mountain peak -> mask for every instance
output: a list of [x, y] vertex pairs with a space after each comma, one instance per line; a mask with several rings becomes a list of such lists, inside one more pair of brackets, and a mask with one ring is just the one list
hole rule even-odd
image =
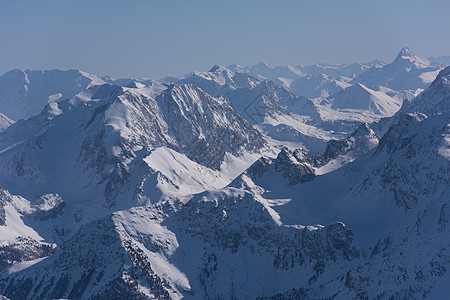
[[405, 46], [401, 50], [398, 54], [393, 63], [402, 65], [406, 64], [408, 68], [412, 67], [420, 69], [432, 67], [429, 61], [414, 54], [412, 52], [409, 48]]
[[409, 47], [405, 46], [405, 48], [404, 46], [398, 54], [397, 57], [410, 57], [414, 56], [414, 55], [410, 49]]
[[450, 75], [450, 66], [447, 66], [445, 69], [441, 70], [435, 80], [436, 81], [444, 77], [449, 77]]
[[216, 72], [218, 70], [227, 70], [224, 66], [220, 65], [216, 65], [218, 64], [214, 65], [208, 72]]
[[368, 135], [373, 136], [377, 134], [370, 128], [370, 127], [367, 122], [363, 122], [351, 135], [351, 137], [363, 136], [367, 136]]
[[263, 61], [260, 62], [255, 66], [260, 67], [272, 68], [267, 62]]

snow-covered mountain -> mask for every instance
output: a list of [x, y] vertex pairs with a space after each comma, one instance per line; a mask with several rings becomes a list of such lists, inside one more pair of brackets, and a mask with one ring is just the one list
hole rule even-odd
[[[400, 92], [384, 87], [379, 87], [377, 91], [360, 84], [351, 85], [348, 78], [342, 81], [323, 75], [302, 77], [292, 82], [290, 90], [299, 88], [297, 94], [306, 93], [319, 98], [312, 100], [305, 97], [295, 95], [271, 80], [260, 80], [245, 73], [235, 72], [221, 66], [215, 66], [208, 72], [195, 72], [179, 82], [193, 84], [214, 95], [225, 95], [230, 101], [239, 114], [260, 130], [274, 144], [294, 148], [303, 147], [317, 153], [323, 152], [326, 146], [326, 142], [332, 139], [341, 139], [351, 133], [362, 123], [371, 123], [393, 115], [399, 110], [404, 100], [408, 100], [414, 97], [414, 93], [407, 91]], [[337, 92], [326, 98], [330, 92]]]
[[323, 63], [310, 65], [284, 66], [272, 66], [265, 62], [261, 62], [252, 66], [242, 66], [234, 64], [227, 66], [228, 69], [235, 72], [247, 73], [255, 77], [268, 79], [276, 81], [278, 79], [284, 79], [291, 80], [310, 75], [315, 76], [323, 74], [332, 77], [342, 77], [340, 76], [351, 78], [367, 70], [374, 65], [382, 65], [382, 61], [374, 61], [366, 64], [356, 63], [335, 65]]
[[381, 118], [389, 117], [393, 115], [399, 110], [402, 105], [403, 100], [396, 96], [392, 97], [381, 91], [372, 90], [361, 84], [356, 84], [346, 88], [322, 101], [317, 105], [322, 119], [326, 121], [350, 121], [348, 122], [354, 121], [371, 123], [377, 121]]
[[427, 60], [414, 55], [408, 47], [404, 47], [398, 54], [392, 63], [382, 66], [376, 66], [360, 74], [353, 79], [352, 83], [361, 83], [369, 87], [377, 88], [377, 87], [382, 86], [390, 88], [397, 91], [404, 90], [416, 90], [419, 88], [424, 88], [432, 82], [440, 71], [440, 68], [433, 65]]
[[105, 83], [109, 83], [114, 85], [123, 86], [125, 87], [133, 83], [139, 83], [143, 85], [147, 85], [151, 83], [152, 81], [151, 79], [147, 78], [114, 78], [110, 76], [102, 76], [101, 78]]
[[0, 112], [13, 120], [26, 119], [37, 114], [43, 109], [46, 104], [54, 102], [58, 102], [72, 97], [89, 87], [96, 85], [101, 85], [107, 83], [125, 87], [133, 83], [138, 83], [144, 85], [150, 84], [153, 80], [146, 78], [121, 78], [117, 79], [110, 76], [99, 76], [78, 70], [24, 70], [16, 69], [6, 73], [0, 77]]
[[385, 116], [390, 116], [396, 113], [401, 108], [401, 102], [381, 92], [374, 91], [361, 84], [356, 84], [347, 88], [341, 92], [327, 99], [332, 103], [332, 107], [336, 109], [359, 109], [368, 111]]
[[275, 80], [279, 78], [290, 80], [305, 76], [307, 74], [293, 66], [271, 66], [265, 62], [261, 62], [257, 64], [252, 66], [242, 66], [234, 64], [226, 67], [235, 72], [246, 73], [253, 76], [258, 78], [263, 79]]
[[[79, 220], [92, 218], [103, 213], [108, 213], [112, 207], [125, 207], [158, 201], [168, 195], [184, 195], [210, 188], [223, 187], [261, 155], [267, 144], [259, 133], [238, 115], [226, 98], [210, 96], [198, 88], [191, 85], [168, 85], [153, 83], [148, 86], [137, 88], [126, 88], [110, 85], [94, 86], [68, 100], [50, 104], [38, 115], [28, 120], [16, 123], [1, 133], [0, 180], [2, 187], [31, 199], [37, 195], [57, 193], [72, 207], [67, 211], [68, 223], [75, 222], [72, 215], [77, 214]], [[85, 203], [98, 207], [98, 211], [92, 210]]]
[[323, 175], [339, 168], [351, 162], [360, 156], [368, 152], [379, 144], [380, 137], [366, 124], [362, 124], [359, 128], [346, 138], [341, 140], [330, 140], [327, 144], [325, 151], [322, 153], [313, 155], [304, 149], [299, 149], [291, 150], [287, 148], [283, 148], [275, 158], [262, 157], [251, 166], [244, 174], [252, 179], [254, 183], [258, 184], [263, 176], [265, 179], [261, 182], [271, 182], [272, 185], [275, 178], [284, 183], [286, 182], [290, 185], [295, 185], [313, 180], [316, 175]]
[[341, 77], [330, 77], [324, 74], [319, 74], [317, 75], [309, 75], [295, 80], [290, 84], [289, 89], [291, 92], [297, 95], [301, 95], [312, 98], [325, 98], [342, 90], [352, 85], [348, 83], [349, 79]]
[[243, 67], [235, 64], [227, 66], [228, 69], [234, 72], [246, 73], [256, 78], [272, 80], [296, 95], [309, 97], [311, 98], [326, 97], [350, 85], [346, 82], [375, 65], [380, 66], [384, 64], [380, 61], [374, 61], [366, 64], [357, 63], [336, 65], [322, 63], [318, 64], [303, 66], [305, 65], [291, 66], [272, 66], [264, 62], [262, 62], [256, 65]]
[[302, 146], [315, 150], [324, 148], [327, 140], [334, 137], [332, 133], [323, 130], [315, 126], [321, 122], [320, 116], [313, 102], [308, 98], [294, 95], [271, 80], [260, 80], [245, 73], [235, 72], [221, 66], [215, 66], [208, 72], [195, 72], [178, 82], [182, 83], [193, 84], [213, 95], [225, 95], [239, 114], [262, 132], [275, 145], [288, 144], [298, 147]]
[[252, 88], [259, 83], [259, 80], [253, 77], [243, 73], [236, 73], [220, 65], [215, 65], [207, 72], [194, 72], [177, 82], [180, 84], [192, 84], [198, 86], [211, 95], [224, 95], [229, 92], [241, 88]]
[[332, 77], [343, 77], [352, 78], [361, 73], [367, 70], [371, 67], [377, 65], [383, 65], [384, 63], [379, 60], [375, 60], [367, 63], [359, 63], [341, 64], [337, 65], [322, 63], [311, 65], [306, 66], [302, 65], [296, 66], [296, 68], [310, 75], [314, 76], [323, 74]]
[[423, 92], [417, 97], [412, 100], [413, 101], [408, 102], [401, 108], [400, 113], [410, 113], [419, 112], [428, 115], [444, 114], [446, 112], [450, 110], [450, 101], [447, 100], [450, 98], [450, 68], [448, 67], [439, 73], [429, 88]]
[[[446, 250], [450, 247], [448, 218], [450, 165], [449, 144], [450, 114], [448, 110], [418, 116], [420, 110], [426, 111], [428, 104], [449, 101], [444, 83], [450, 79], [446, 69], [427, 91], [434, 91], [414, 100], [416, 114], [399, 112], [395, 117], [397, 121], [380, 140], [366, 125], [357, 130], [347, 141], [330, 144], [329, 157], [335, 157], [356, 145], [366, 145], [365, 153], [349, 164], [333, 171], [312, 176], [311, 159], [304, 151], [283, 150], [276, 159], [259, 160], [227, 187], [165, 202], [121, 210], [85, 223], [62, 244], [53, 249], [51, 256], [13, 265], [3, 271], [0, 281], [0, 291], [10, 298], [110, 298], [116, 295], [127, 298], [268, 298], [287, 299], [336, 298], [426, 298], [439, 299], [447, 296], [450, 261]], [[291, 180], [303, 178], [297, 182]]]
[[58, 101], [72, 97], [90, 86], [104, 83], [104, 81], [97, 76], [77, 70], [70, 70], [66, 71], [56, 70], [48, 70], [44, 71], [15, 69], [6, 73], [0, 77], [0, 112], [14, 120], [25, 119], [30, 117], [39, 113], [46, 104]]
[[[56, 298], [79, 299], [317, 299], [444, 298], [449, 294], [450, 202], [450, 67], [444, 69], [420, 95], [403, 103], [413, 92], [403, 90], [401, 95], [389, 85], [375, 89], [358, 82], [329, 97], [313, 100], [293, 94], [276, 82], [215, 65], [209, 72], [194, 72], [173, 85], [155, 81], [129, 83], [125, 86], [88, 83], [87, 88], [66, 100], [50, 101], [39, 114], [11, 125], [0, 133], [0, 294], [13, 299], [45, 299]], [[425, 62], [411, 57], [410, 62], [418, 70], [429, 70]], [[408, 60], [406, 49], [399, 60]]]

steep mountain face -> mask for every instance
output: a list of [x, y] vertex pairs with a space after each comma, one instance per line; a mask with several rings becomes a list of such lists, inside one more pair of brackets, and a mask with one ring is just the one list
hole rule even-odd
[[[98, 201], [105, 198], [107, 206], [131, 205], [130, 198], [134, 201], [158, 201], [162, 195], [154, 190], [158, 182], [175, 190], [179, 187], [168, 181], [168, 177], [152, 168], [145, 159], [155, 148], [164, 147], [166, 153], [170, 149], [183, 155], [189, 160], [214, 172], [228, 167], [233, 168], [228, 176], [236, 176], [251, 163], [253, 154], [257, 155], [266, 145], [260, 134], [236, 113], [227, 99], [223, 97], [212, 97], [196, 87], [189, 85], [176, 85], [170, 86], [154, 83], [148, 86], [139, 88], [126, 88], [108, 85], [93, 87], [69, 100], [49, 105], [37, 116], [14, 125], [2, 133], [0, 161], [2, 170], [0, 180], [4, 187], [20, 194], [37, 195], [56, 192], [69, 201]], [[237, 159], [243, 159], [243, 164], [239, 166], [232, 164]], [[244, 158], [251, 159], [246, 164]], [[72, 170], [68, 175], [64, 170]]]
[[409, 101], [405, 101], [398, 114], [391, 118], [384, 118], [372, 125], [377, 132], [384, 134], [392, 124], [396, 122], [401, 115], [406, 114], [415, 114], [417, 117], [422, 119], [427, 116], [431, 115], [440, 114], [449, 111], [449, 102], [450, 94], [449, 96], [450, 85], [449, 80], [450, 68], [448, 67], [439, 73], [428, 89], [427, 89], [419, 95]]
[[[448, 109], [427, 116], [419, 111], [428, 111], [427, 97], [419, 97], [414, 100], [416, 110], [414, 114], [398, 113], [394, 123], [380, 141], [376, 148], [356, 161], [340, 169], [322, 176], [316, 176], [313, 181], [299, 185], [289, 193], [284, 186], [284, 192], [267, 182], [259, 181], [259, 189], [263, 188], [263, 196], [273, 203], [272, 208], [280, 215], [281, 223], [295, 223], [302, 221], [326, 223], [338, 217], [355, 232], [355, 243], [367, 250], [364, 259], [345, 270], [341, 275], [324, 279], [322, 283], [328, 282], [333, 288], [306, 285], [274, 296], [276, 298], [310, 298], [337, 295], [341, 297], [373, 298], [380, 297], [405, 297], [410, 298], [423, 297], [440, 298], [447, 294], [446, 282], [448, 278], [447, 270], [450, 263], [449, 256], [443, 253], [449, 247], [447, 218], [449, 201], [449, 180], [450, 164], [448, 152], [450, 146], [448, 138], [449, 134], [450, 113]], [[441, 77], [425, 94], [435, 90], [437, 98], [432, 99], [437, 103], [445, 102], [450, 100], [445, 87], [437, 84], [444, 81]], [[319, 191], [322, 186], [327, 186], [327, 191]], [[321, 220], [313, 219], [311, 215], [320, 216]], [[319, 213], [326, 208], [327, 214]], [[276, 202], [270, 199], [285, 199]], [[247, 185], [252, 187], [252, 183], [247, 181]]]
[[379, 86], [384, 86], [396, 90], [415, 90], [418, 88], [423, 88], [433, 81], [439, 72], [440, 68], [432, 65], [428, 60], [418, 57], [411, 52], [409, 48], [404, 47], [398, 54], [394, 61], [390, 64], [385, 65], [381, 67], [374, 67], [358, 75], [352, 82], [355, 83], [361, 83], [369, 87], [377, 88]]
[[[262, 157], [251, 166], [244, 174], [250, 178], [257, 185], [261, 182], [274, 182], [274, 178], [279, 178], [282, 182], [286, 182], [291, 186], [307, 182], [313, 180], [316, 175], [323, 175], [341, 167], [353, 161], [377, 146], [380, 138], [367, 124], [363, 124], [347, 138], [340, 140], [332, 140], [328, 141], [325, 151], [321, 154], [311, 155], [307, 150], [301, 149], [295, 149], [294, 151], [284, 148], [280, 151], [276, 158]], [[239, 180], [234, 181], [239, 183]]]
[[[328, 139], [341, 139], [350, 134], [362, 123], [371, 123], [392, 115], [397, 112], [405, 98], [409, 99], [413, 97], [413, 93], [406, 92], [402, 93], [385, 87], [378, 91], [372, 90], [361, 84], [352, 85], [343, 81], [339, 82], [322, 74], [314, 77], [323, 83], [312, 83], [313, 78], [309, 76], [300, 78], [292, 83], [291, 90], [295, 87], [294, 83], [298, 81], [299, 87], [312, 88], [317, 92], [321, 93], [322, 97], [314, 100], [295, 95], [271, 80], [255, 80], [249, 85], [249, 74], [235, 73], [223, 67], [216, 66], [209, 72], [200, 73], [186, 78], [184, 80], [212, 93], [223, 94], [229, 99], [238, 113], [263, 132], [273, 144], [296, 148], [303, 147], [315, 153], [324, 152]], [[325, 99], [323, 97], [329, 95], [322, 93], [332, 81], [329, 91], [341, 91]], [[234, 80], [239, 76], [247, 79], [240, 81]]]
[[12, 195], [7, 191], [0, 188], [0, 234], [1, 238], [0, 243], [0, 272], [11, 264], [26, 261], [31, 261], [37, 259], [41, 259], [52, 254], [54, 245], [43, 242], [43, 238], [37, 233], [35, 229], [24, 223], [23, 217], [28, 216], [31, 220], [44, 221], [57, 216], [65, 205], [62, 200], [58, 195], [44, 195], [33, 203], [19, 196]]
[[370, 128], [368, 124], [364, 123], [359, 127], [348, 137], [342, 140], [332, 140], [328, 142], [326, 149], [322, 155], [316, 155], [315, 159], [316, 173], [319, 174], [325, 174], [341, 167], [353, 161], [357, 158], [368, 152], [377, 146], [381, 138]]
[[252, 88], [259, 83], [259, 80], [253, 77], [243, 73], [235, 73], [228, 69], [222, 66], [216, 65], [207, 72], [195, 72], [177, 82], [180, 84], [192, 84], [201, 88], [208, 93], [215, 96], [222, 95], [240, 88]]
[[[113, 292], [133, 298], [186, 298], [221, 297], [251, 298], [272, 296], [280, 299], [331, 297], [416, 297], [425, 294], [436, 297], [445, 295], [446, 270], [450, 262], [444, 249], [448, 249], [448, 227], [446, 223], [449, 175], [448, 160], [438, 149], [450, 146], [446, 141], [449, 125], [445, 131], [435, 131], [436, 125], [450, 121], [442, 115], [411, 123], [408, 128], [392, 127], [413, 144], [406, 144], [397, 138], [392, 146], [389, 132], [376, 150], [338, 173], [332, 172], [327, 175], [339, 184], [329, 192], [329, 199], [323, 199], [324, 191], [314, 197], [307, 190], [318, 192], [317, 180], [331, 180], [325, 177], [294, 186], [293, 194], [304, 196], [286, 201], [254, 184], [246, 174], [242, 176], [247, 188], [238, 187], [237, 182], [222, 190], [199, 194], [186, 203], [146, 206], [118, 212], [109, 217], [86, 224], [65, 244], [56, 249], [52, 256], [28, 268], [17, 270], [8, 269], [8, 275], [0, 279], [0, 288], [5, 295], [14, 298], [58, 297], [69, 298], [110, 297]], [[287, 225], [308, 215], [309, 219], [324, 220], [336, 217], [311, 211], [327, 205], [353, 224], [349, 227], [338, 221], [326, 226], [313, 226]], [[395, 201], [395, 194], [405, 201], [407, 196], [389, 187], [398, 187], [397, 180], [409, 181], [420, 196], [406, 207], [404, 201]], [[410, 173], [411, 164], [429, 165], [429, 170], [444, 166], [441, 172], [433, 172], [426, 185], [410, 180], [423, 174]], [[371, 197], [383, 200], [392, 214], [385, 214], [385, 222], [377, 227], [367, 223], [379, 221], [379, 217], [368, 217], [387, 208], [374, 209], [370, 202]], [[423, 142], [430, 133], [435, 137], [432, 146]], [[350, 183], [353, 187], [344, 198], [339, 190], [347, 189]], [[364, 245], [364, 234], [369, 234], [369, 247]], [[346, 182], [342, 188], [337, 186], [350, 178], [353, 183]], [[376, 229], [376, 234], [370, 233], [369, 228]], [[368, 172], [362, 165], [370, 164]], [[369, 180], [360, 174], [371, 175]], [[416, 165], [412, 170], [423, 170]], [[414, 156], [408, 155], [414, 147]], [[392, 161], [403, 162], [393, 166]], [[416, 141], [409, 136], [418, 136]], [[361, 205], [370, 205], [362, 210]], [[430, 158], [435, 159], [430, 166]]]
[[[253, 298], [302, 299], [335, 297], [350, 298], [428, 297], [437, 298], [446, 296], [450, 260], [445, 250], [450, 248], [448, 219], [450, 164], [450, 115], [448, 110], [430, 116], [399, 113], [398, 120], [381, 139], [377, 146], [351, 163], [334, 171], [313, 177], [313, 165], [319, 161], [303, 150], [291, 151], [285, 149], [273, 160], [260, 160], [225, 188], [201, 193], [193, 197], [123, 210], [85, 224], [49, 257], [27, 268], [21, 265], [5, 270], [0, 280], [0, 292], [12, 298], [106, 298], [118, 293], [131, 298]], [[357, 144], [372, 148], [379, 138], [364, 124], [346, 141], [331, 143], [322, 157], [335, 158]], [[330, 225], [303, 226], [318, 223]]]
[[429, 115], [433, 115], [437, 114], [444, 113], [450, 110], [450, 103], [448, 100], [450, 97], [450, 67], [447, 67], [439, 73], [429, 88], [422, 93], [417, 97], [411, 101], [405, 104], [400, 111], [402, 113], [420, 112]]
[[[191, 84], [133, 83], [123, 87], [108, 84], [91, 87], [67, 100], [49, 103], [39, 115], [13, 124], [0, 134], [0, 289], [0, 293], [12, 299], [156, 299], [348, 299], [447, 298], [450, 263], [450, 216], [450, 68], [443, 70], [425, 91], [404, 105], [388, 122], [381, 138], [365, 122], [344, 139], [333, 140], [333, 136], [316, 126], [316, 115], [308, 115], [309, 103], [267, 80], [254, 80], [249, 76], [217, 67], [194, 77], [205, 89]], [[267, 134], [269, 125], [278, 130], [280, 125], [322, 136], [328, 142], [323, 153], [314, 155], [304, 149], [283, 148], [276, 157], [263, 156], [267, 144], [256, 126]], [[386, 98], [361, 84], [346, 91], [361, 98], [360, 103], [346, 97], [327, 99], [338, 109], [386, 110]], [[261, 106], [264, 118], [253, 126], [241, 117], [254, 102]]]
[[272, 159], [266, 157], [262, 157], [251, 166], [245, 173], [245, 175], [251, 178], [256, 184], [263, 177], [269, 180], [269, 177], [276, 178], [276, 177], [281, 178], [290, 185], [294, 185], [312, 180], [315, 175], [315, 163], [314, 158], [306, 150], [298, 149], [292, 151], [284, 147], [279, 153], [277, 157]]
[[195, 85], [215, 96], [224, 95], [230, 100], [233, 106], [242, 117], [262, 131], [276, 146], [287, 142], [298, 147], [307, 147], [315, 150], [324, 148], [327, 140], [334, 135], [314, 126], [321, 122], [320, 116], [316, 108], [310, 99], [292, 94], [272, 81], [268, 80], [260, 80], [243, 73], [235, 73], [226, 68], [219, 66], [215, 66], [209, 72], [195, 73], [179, 81]]
[[200, 298], [223, 297], [252, 298], [281, 291], [297, 280], [292, 274], [302, 274], [300, 281], [315, 281], [318, 275], [330, 268], [332, 260], [349, 262], [361, 256], [352, 243], [352, 232], [339, 222], [324, 226], [281, 226], [272, 209], [249, 194], [229, 187], [222, 191], [201, 193], [185, 204], [137, 207], [130, 210], [117, 212], [110, 216], [83, 225], [73, 237], [55, 250], [54, 254], [43, 261], [21, 271], [8, 269], [8, 276], [0, 278], [0, 291], [12, 298], [107, 298], [119, 293], [121, 297], [134, 298]]
[[105, 82], [96, 76], [77, 70], [70, 70], [66, 71], [54, 70], [40, 71], [15, 69], [7, 73], [0, 77], [0, 112], [14, 120], [25, 119], [30, 117], [39, 113], [46, 104], [58, 101], [72, 97], [90, 86], [103, 83]]

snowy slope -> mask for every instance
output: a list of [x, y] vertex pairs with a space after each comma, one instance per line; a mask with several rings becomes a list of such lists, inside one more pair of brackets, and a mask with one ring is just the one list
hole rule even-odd
[[398, 54], [393, 62], [382, 67], [376, 66], [362, 73], [352, 80], [353, 83], [361, 83], [369, 87], [377, 88], [379, 86], [384, 86], [396, 90], [414, 90], [425, 87], [432, 82], [439, 72], [440, 68], [433, 65], [427, 60], [414, 55], [409, 48], [404, 47]]
[[[421, 297], [425, 294], [433, 298], [440, 298], [448, 293], [445, 283], [448, 279], [449, 256], [443, 253], [450, 245], [448, 237], [449, 228], [447, 220], [450, 195], [448, 190], [450, 169], [448, 136], [450, 123], [450, 111], [446, 108], [428, 116], [417, 118], [417, 111], [429, 111], [428, 102], [440, 103], [449, 102], [448, 87], [437, 84], [422, 94], [429, 97], [418, 97], [415, 102], [416, 115], [410, 115], [399, 112], [396, 120], [375, 149], [351, 164], [333, 172], [317, 177], [311, 182], [289, 189], [284, 186], [279, 187], [270, 180], [274, 175], [265, 175], [256, 181], [262, 194], [280, 216], [281, 222], [290, 224], [307, 223], [327, 223], [338, 218], [347, 224], [355, 233], [355, 243], [367, 251], [362, 260], [342, 273], [342, 277], [330, 277], [322, 281], [330, 288], [305, 286], [277, 295], [282, 298], [303, 297], [324, 297], [328, 295], [338, 294], [342, 297], [367, 297], [371, 298], [392, 296]], [[254, 180], [250, 182], [244, 177], [245, 186], [252, 187]], [[443, 70], [440, 82], [449, 78]]]
[[23, 221], [24, 216], [29, 216], [33, 220], [47, 220], [58, 215], [64, 204], [61, 198], [57, 195], [44, 195], [32, 202], [17, 195], [12, 195], [7, 191], [0, 188], [0, 272], [11, 264], [23, 261], [30, 261], [51, 255], [53, 251], [54, 245], [43, 242], [44, 240], [32, 225], [27, 224]]
[[384, 118], [372, 125], [376, 130], [378, 132], [384, 134], [393, 123], [397, 122], [399, 117], [403, 114], [414, 114], [423, 119], [425, 117], [431, 115], [443, 113], [449, 110], [449, 103], [448, 99], [450, 98], [449, 91], [449, 78], [450, 68], [448, 67], [439, 73], [428, 89], [421, 93], [416, 97], [404, 102], [404, 103], [398, 114], [390, 118]]
[[340, 77], [334, 78], [324, 74], [317, 75], [312, 75], [297, 79], [290, 84], [290, 91], [295, 94], [304, 96], [312, 98], [325, 98], [335, 93], [336, 93], [349, 86], [348, 79]]
[[208, 93], [215, 96], [223, 95], [238, 88], [253, 88], [259, 81], [258, 79], [243, 73], [236, 73], [222, 66], [215, 65], [207, 72], [195, 72], [178, 81], [179, 84], [192, 84], [201, 88]]
[[[253, 183], [264, 186], [267, 184], [277, 186], [277, 181], [281, 182], [282, 187], [284, 184], [295, 185], [313, 180], [316, 175], [323, 175], [339, 168], [349, 163], [373, 149], [378, 145], [380, 138], [367, 124], [362, 124], [359, 128], [346, 138], [341, 140], [329, 140], [324, 152], [313, 155], [305, 149], [299, 149], [291, 150], [287, 148], [283, 148], [275, 158], [262, 157], [251, 166], [244, 174], [252, 179]], [[239, 183], [239, 180], [234, 181]]]
[[450, 110], [450, 101], [447, 100], [450, 98], [450, 66], [441, 71], [432, 83], [431, 86], [417, 97], [408, 102], [401, 108], [400, 112], [404, 113], [408, 113], [419, 112], [428, 115], [433, 115], [437, 114], [444, 113]]
[[328, 76], [337, 77], [342, 77], [340, 76], [351, 78], [365, 71], [371, 67], [375, 65], [379, 65], [384, 64], [380, 61], [375, 60], [371, 62], [365, 63], [359, 63], [341, 64], [337, 65], [321, 63], [312, 65], [308, 65], [306, 66], [302, 65], [296, 66], [296, 68], [310, 75], [319, 75], [323, 74]]
[[16, 69], [7, 73], [0, 77], [0, 112], [14, 120], [25, 119], [30, 117], [39, 113], [46, 104], [58, 101], [72, 97], [90, 86], [105, 83], [99, 77], [77, 70], [67, 70], [69, 71], [53, 70], [40, 71], [34, 70], [22, 70]]
[[[110, 212], [112, 208], [125, 207], [157, 201], [172, 194], [190, 194], [192, 190], [184, 188], [189, 185], [183, 179], [199, 182], [195, 188], [199, 192], [212, 187], [223, 187], [258, 158], [267, 145], [260, 134], [238, 115], [231, 106], [228, 100], [222, 97], [212, 97], [194, 86], [182, 85], [169, 86], [154, 83], [148, 86], [137, 88], [125, 88], [111, 85], [95, 86], [66, 101], [49, 105], [37, 116], [14, 125], [1, 133], [0, 174], [0, 185], [12, 192], [29, 198], [49, 193], [57, 193], [69, 204], [64, 216], [67, 220], [63, 228], [78, 227], [81, 220], [89, 220]], [[171, 160], [165, 167], [158, 161], [165, 157], [179, 157], [179, 164]], [[192, 177], [179, 179], [180, 172], [188, 172]], [[217, 174], [218, 182], [204, 174]], [[157, 152], [159, 156], [155, 163], [151, 160]]]
[[265, 79], [272, 80], [296, 95], [309, 97], [311, 98], [326, 97], [348, 86], [348, 81], [357, 75], [367, 70], [374, 65], [380, 65], [378, 61], [365, 64], [356, 63], [336, 65], [328, 64], [318, 64], [303, 66], [304, 65], [294, 66], [272, 66], [264, 62], [258, 64], [253, 66], [241, 66], [234, 64], [226, 67], [234, 72], [246, 73], [260, 79]]
[[125, 87], [135, 82], [145, 85], [151, 84], [152, 80], [148, 78], [114, 78], [110, 76], [102, 76], [101, 79], [102, 80], [106, 83], [109, 83], [114, 85], [123, 86]]
[[[235, 78], [236, 74], [219, 67], [194, 77], [213, 91], [232, 93], [246, 91], [232, 99], [210, 94], [192, 84], [135, 83], [125, 87], [106, 85], [91, 87], [71, 99], [47, 105], [39, 115], [12, 125], [0, 134], [0, 264], [0, 293], [12, 299], [111, 299], [115, 298], [136, 299], [254, 299], [343, 299], [418, 298], [445, 299], [449, 292], [450, 200], [450, 68], [443, 70], [425, 91], [407, 103], [392, 118], [381, 138], [365, 123], [343, 140], [331, 140], [334, 135], [315, 126], [315, 117], [298, 113], [310, 109], [307, 103], [269, 81], [248, 81], [249, 76]], [[311, 132], [310, 136], [324, 135], [329, 142], [323, 154], [313, 155], [304, 149], [282, 149], [276, 157], [261, 157], [267, 149], [263, 136], [237, 113], [245, 111], [247, 94], [264, 107], [263, 121], [254, 126], [287, 126]], [[360, 96], [363, 101], [338, 97], [328, 104], [334, 104], [381, 111], [392, 100], [358, 84], [348, 94]]]
[[332, 103], [332, 107], [336, 109], [361, 109], [371, 111], [371, 112], [385, 116], [389, 116], [394, 114], [400, 109], [401, 103], [395, 99], [381, 92], [374, 91], [361, 84], [355, 84], [355, 85], [347, 88], [343, 91], [327, 99]]
[[316, 105], [321, 116], [326, 123], [330, 123], [331, 128], [335, 130], [339, 130], [339, 123], [344, 129], [348, 126], [353, 127], [352, 123], [358, 122], [363, 123], [370, 123], [379, 121], [382, 118], [390, 117], [398, 111], [402, 105], [403, 99], [395, 93], [388, 96], [389, 91], [385, 90], [387, 93], [370, 89], [361, 84], [355, 84], [331, 96], [324, 100], [316, 99]]
[[252, 66], [241, 66], [236, 64], [227, 66], [227, 68], [235, 72], [246, 73], [261, 79], [265, 79], [274, 80], [278, 78], [288, 79], [294, 79], [305, 76], [307, 75], [295, 67], [291, 66], [271, 66], [265, 62], [261, 62], [257, 64]]
[[326, 141], [333, 137], [333, 134], [315, 126], [321, 122], [319, 113], [311, 100], [305, 97], [294, 95], [270, 80], [259, 80], [244, 73], [234, 72], [221, 66], [215, 66], [208, 72], [196, 72], [180, 81], [195, 85], [215, 96], [224, 95], [230, 100], [233, 106], [240, 115], [257, 128], [268, 138], [275, 147], [282, 145], [291, 144], [294, 148], [303, 147], [316, 150], [324, 148]]
[[[450, 262], [445, 250], [449, 247], [447, 214], [449, 162], [439, 149], [448, 147], [448, 114], [431, 116], [422, 121], [411, 119], [403, 126], [394, 126], [375, 150], [344, 168], [293, 186], [287, 182], [283, 185], [273, 173], [265, 182], [262, 176], [257, 184], [245, 173], [228, 188], [200, 193], [186, 202], [176, 202], [132, 208], [86, 224], [68, 241], [56, 249], [52, 256], [20, 271], [9, 268], [0, 281], [0, 290], [9, 297], [108, 297], [119, 292], [127, 298], [185, 298], [190, 299], [218, 297], [225, 298], [251, 298], [275, 296], [282, 299], [336, 297], [340, 298], [417, 297], [426, 294], [433, 298], [443, 297], [446, 293], [447, 271]], [[413, 179], [427, 175], [427, 183]], [[399, 189], [399, 181], [407, 183], [409, 187]], [[406, 189], [413, 189], [413, 195], [405, 194]], [[337, 218], [347, 223], [328, 221]], [[433, 144], [425, 143], [432, 136]], [[307, 226], [300, 224], [328, 224]], [[397, 134], [400, 138], [390, 138]], [[440, 173], [434, 170], [441, 167]]]
[[[327, 226], [282, 226], [271, 208], [247, 193], [231, 188], [222, 191], [199, 194], [184, 205], [154, 205], [117, 212], [111, 216], [86, 224], [68, 241], [56, 249], [51, 257], [17, 273], [11, 268], [6, 270], [8, 278], [3, 277], [0, 283], [3, 292], [7, 284], [6, 296], [14, 297], [33, 297], [87, 298], [95, 296], [105, 298], [118, 293], [128, 298], [196, 298], [222, 297], [253, 298], [280, 292], [300, 281], [306, 283], [331, 266], [333, 259], [340, 261], [351, 261], [360, 255], [352, 243], [352, 233], [341, 223], [334, 223]], [[27, 281], [31, 287], [22, 291], [21, 286]], [[300, 278], [292, 274], [301, 274]]]
[[[341, 81], [324, 75], [302, 77], [291, 83], [291, 91], [297, 82], [306, 89], [311, 89], [321, 94], [315, 96], [327, 96], [332, 91], [340, 91], [326, 99], [322, 98], [312, 100], [301, 96], [297, 96], [270, 80], [259, 80], [239, 72], [244, 70], [237, 67], [238, 73], [220, 66], [215, 66], [209, 72], [195, 73], [183, 79], [182, 82], [193, 84], [215, 95], [223, 94], [229, 99], [238, 113], [263, 133], [272, 145], [279, 148], [286, 146], [293, 148], [303, 147], [316, 153], [324, 152], [328, 139], [341, 139], [350, 134], [362, 123], [371, 123], [393, 115], [401, 106], [404, 99], [410, 99], [414, 97], [413, 92], [399, 92], [384, 87], [377, 91], [360, 84], [351, 85], [345, 81]], [[312, 78], [317, 78], [318, 82], [311, 82]], [[239, 82], [236, 78], [244, 79]]]

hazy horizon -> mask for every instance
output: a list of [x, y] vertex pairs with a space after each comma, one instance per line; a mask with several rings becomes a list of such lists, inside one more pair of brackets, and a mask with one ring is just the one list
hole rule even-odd
[[356, 1], [334, 2], [330, 0], [310, 2], [288, 1], [229, 1], [225, 3], [205, 0], [192, 2], [170, 1], [161, 2], [135, 1], [128, 3], [113, 1], [92, 3], [88, 1], [64, 2], [46, 0], [37, 2], [29, 1], [12, 1], [0, 3], [0, 23], [5, 30], [0, 33], [2, 44], [0, 52], [4, 60], [0, 67], [0, 75], [14, 68], [33, 69], [78, 69], [98, 75], [109, 75], [115, 77], [145, 77], [157, 79], [169, 75], [183, 75], [195, 70], [204, 71], [217, 64], [224, 65], [234, 64], [251, 65], [264, 61], [271, 65], [307, 65], [317, 63], [336, 64], [358, 62], [363, 63], [377, 59], [390, 63], [403, 46], [409, 46], [412, 52], [422, 57], [450, 55], [450, 40], [444, 38], [450, 26], [450, 20], [446, 15], [450, 8], [448, 1], [388, 1], [366, 2]]

